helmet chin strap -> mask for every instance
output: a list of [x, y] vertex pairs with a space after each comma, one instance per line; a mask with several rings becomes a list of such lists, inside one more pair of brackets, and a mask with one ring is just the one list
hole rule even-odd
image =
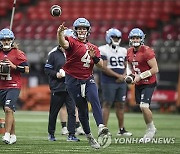
[[112, 42], [112, 45], [115, 46], [119, 46], [121, 41], [121, 39], [118, 40], [118, 42], [116, 42], [111, 38], [110, 38]]

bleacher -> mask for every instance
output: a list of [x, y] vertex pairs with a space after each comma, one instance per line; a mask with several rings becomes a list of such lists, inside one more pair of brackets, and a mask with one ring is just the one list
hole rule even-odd
[[[105, 34], [106, 30], [112, 27], [115, 27], [122, 31], [122, 45], [128, 48], [128, 35], [131, 29], [135, 27], [141, 28], [146, 33], [146, 44], [152, 46], [155, 50], [159, 66], [162, 72], [166, 70], [170, 71], [174, 70], [178, 70], [178, 65], [180, 57], [180, 0], [60, 0], [17, 0], [16, 8], [13, 25], [13, 31], [15, 34], [17, 42], [20, 44], [20, 47], [27, 55], [32, 68], [36, 68], [35, 72], [39, 70], [43, 70], [42, 66], [46, 60], [47, 54], [53, 47], [57, 45], [56, 34], [58, 26], [64, 21], [67, 27], [71, 28], [74, 20], [79, 17], [84, 17], [90, 20], [92, 26], [90, 38], [90, 41], [98, 45], [105, 43]], [[9, 27], [13, 4], [13, 0], [4, 0], [0, 2], [0, 28]], [[62, 15], [59, 17], [52, 17], [50, 14], [50, 7], [55, 4], [62, 6]], [[44, 82], [40, 79], [41, 82]]]
[[[179, 46], [180, 34], [180, 19], [178, 15], [180, 15], [180, 1], [170, 0], [121, 0], [123, 1], [115, 0], [108, 1], [106, 0], [101, 0], [97, 1], [93, 0], [76, 0], [72, 1], [68, 0], [50, 0], [52, 1], [42, 0], [35, 1], [29, 0], [17, 0], [16, 11], [14, 18], [13, 30], [21, 46], [20, 46], [25, 52], [30, 53], [29, 57], [32, 57], [32, 51], [40, 59], [47, 56], [47, 52], [57, 44], [56, 39], [56, 32], [59, 24], [65, 21], [67, 26], [71, 28], [74, 20], [79, 17], [84, 17], [90, 20], [92, 24], [92, 32], [90, 39], [94, 42], [98, 43], [97, 45], [104, 43], [104, 39], [105, 31], [111, 27], [115, 27], [121, 30], [123, 34], [122, 42], [127, 46], [128, 44], [128, 35], [130, 30], [135, 27], [139, 27], [143, 29], [147, 35], [147, 40], [148, 44], [154, 46], [158, 53], [159, 57], [165, 52], [164, 47], [172, 57], [175, 57], [175, 56], [180, 48]], [[1, 21], [0, 28], [9, 26], [9, 20], [7, 20], [7, 17], [9, 17], [12, 9], [13, 0], [8, 0], [0, 2], [0, 16], [5, 17], [6, 19]], [[50, 8], [53, 4], [61, 5], [63, 13], [60, 17], [52, 17], [49, 12]], [[172, 40], [177, 42], [173, 47], [171, 51], [167, 49], [165, 44], [160, 45], [162, 46], [157, 46], [157, 42], [164, 41], [168, 42], [172, 42]], [[24, 40], [28, 40], [28, 44], [24, 44]], [[162, 58], [159, 59], [163, 61], [166, 59]], [[30, 58], [30, 60], [35, 61], [35, 60]], [[46, 42], [42, 41], [46, 39]], [[172, 58], [173, 62], [174, 58]]]

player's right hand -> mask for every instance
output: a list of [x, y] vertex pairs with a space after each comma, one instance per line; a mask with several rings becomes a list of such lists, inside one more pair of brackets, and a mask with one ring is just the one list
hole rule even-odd
[[64, 21], [59, 27], [57, 31], [58, 33], [59, 34], [63, 34], [61, 33], [65, 31], [64, 30], [68, 29], [68, 28], [64, 26], [64, 22], [65, 23]]
[[60, 79], [63, 77], [61, 73], [59, 72], [57, 72], [56, 75], [57, 78]]

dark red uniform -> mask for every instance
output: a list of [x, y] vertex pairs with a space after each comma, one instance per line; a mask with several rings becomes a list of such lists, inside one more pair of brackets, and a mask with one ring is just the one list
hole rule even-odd
[[[142, 45], [136, 53], [134, 52], [134, 48], [132, 47], [128, 49], [127, 58], [128, 62], [130, 62], [132, 64], [134, 73], [139, 74], [150, 69], [150, 67], [147, 62], [151, 59], [155, 57], [155, 55], [154, 50], [147, 46], [143, 45]], [[156, 82], [156, 76], [155, 74], [153, 75], [152, 76], [139, 81], [137, 84], [137, 85], [150, 84], [151, 84]]]
[[[0, 75], [0, 89], [5, 89], [16, 88], [20, 89], [21, 87], [21, 76], [20, 72], [15, 70], [11, 69], [10, 74], [9, 76], [4, 76]], [[18, 65], [24, 62], [27, 62], [27, 59], [25, 55], [21, 50], [14, 48], [7, 52], [3, 52], [5, 51], [0, 50], [0, 61], [7, 59], [9, 59], [13, 64]]]
[[96, 51], [96, 56], [99, 57], [100, 57], [100, 52], [97, 46], [94, 45], [88, 42], [86, 43], [80, 42], [79, 40], [75, 39], [72, 37], [66, 37], [70, 44], [70, 48], [67, 52], [66, 50], [66, 62], [64, 66], [63, 67], [64, 71], [68, 74], [74, 77], [74, 78], [81, 79], [88, 79], [92, 74], [94, 63], [92, 59], [92, 57], [91, 59], [88, 53], [89, 47], [89, 46], [93, 46]]
[[[78, 109], [79, 118], [84, 130], [85, 134], [89, 134], [90, 132], [89, 120], [88, 111], [88, 106], [87, 102], [88, 100], [91, 104], [94, 116], [97, 126], [104, 123], [103, 122], [101, 107], [98, 94], [98, 90], [93, 76], [93, 69], [94, 63], [92, 59], [89, 55], [88, 53], [89, 49], [89, 47], [94, 47], [95, 51], [95, 55], [100, 58], [100, 52], [97, 46], [94, 45], [88, 42], [84, 43], [79, 41], [79, 40], [72, 37], [66, 37], [70, 45], [68, 50], [66, 52], [66, 62], [63, 68], [66, 73], [65, 80], [68, 92], [72, 100], [75, 102]], [[83, 85], [84, 87], [84, 92], [82, 92], [83, 90]]]

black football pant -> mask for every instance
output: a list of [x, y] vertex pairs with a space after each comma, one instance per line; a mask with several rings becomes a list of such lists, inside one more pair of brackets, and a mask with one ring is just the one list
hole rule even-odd
[[56, 93], [51, 93], [50, 107], [49, 114], [48, 131], [49, 134], [54, 134], [56, 129], [56, 122], [58, 114], [60, 109], [63, 105], [65, 103], [67, 109], [68, 117], [68, 121], [67, 126], [69, 133], [69, 135], [74, 135], [75, 133], [75, 125], [76, 121], [75, 110], [75, 105], [69, 96], [67, 92], [54, 92]]

